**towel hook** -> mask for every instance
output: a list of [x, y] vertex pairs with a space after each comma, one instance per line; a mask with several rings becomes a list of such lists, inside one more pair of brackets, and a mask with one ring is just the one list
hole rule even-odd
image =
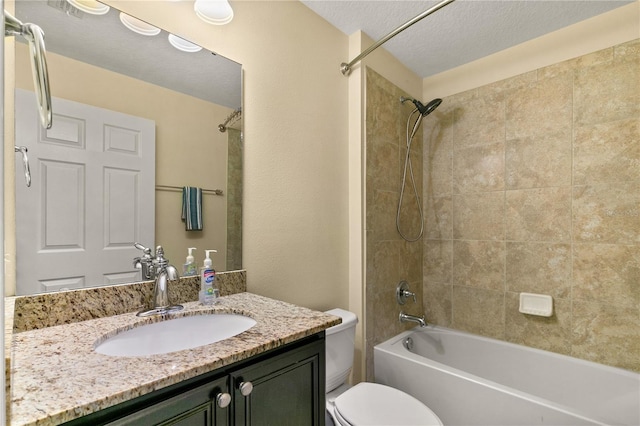
[[15, 152], [19, 152], [22, 153], [22, 157], [24, 168], [24, 173], [26, 182], [26, 186], [29, 187], [31, 186], [31, 176], [28, 157], [27, 153], [28, 151], [27, 147], [23, 146], [15, 146], [14, 148]]

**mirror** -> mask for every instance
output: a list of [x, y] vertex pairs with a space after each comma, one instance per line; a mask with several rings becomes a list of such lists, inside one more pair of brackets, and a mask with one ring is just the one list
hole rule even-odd
[[[201, 267], [206, 249], [219, 250], [212, 258], [214, 266], [219, 271], [241, 269], [242, 205], [241, 65], [208, 51], [187, 52], [174, 47], [175, 43], [190, 50], [198, 47], [180, 39], [171, 41], [164, 30], [153, 36], [132, 32], [130, 26], [150, 30], [143, 22], [119, 17], [121, 12], [112, 8], [104, 15], [91, 15], [75, 9], [64, 0], [16, 0], [15, 16], [22, 21], [37, 24], [44, 30], [54, 111], [54, 122], [51, 132], [31, 124], [29, 115], [21, 111], [19, 99], [21, 90], [33, 91], [31, 76], [24, 71], [28, 65], [28, 47], [16, 39], [15, 77], [16, 81], [16, 145], [28, 145], [33, 181], [32, 188], [26, 188], [20, 167], [16, 167], [17, 295], [139, 281], [141, 273], [133, 268], [133, 258], [143, 254], [132, 246], [135, 240], [148, 247], [163, 245], [166, 257], [180, 272], [189, 247], [195, 247], [196, 264]], [[142, 158], [152, 150], [151, 179], [145, 190], [138, 186], [142, 180], [127, 159], [117, 159], [100, 169], [97, 189], [105, 192], [92, 201], [90, 195], [97, 193], [87, 181], [98, 168], [77, 159], [78, 146], [54, 161], [51, 152], [41, 148], [43, 140], [56, 149], [70, 140], [84, 148], [84, 133], [88, 144], [91, 122], [71, 115], [68, 108], [86, 108], [92, 117], [113, 114], [125, 120], [123, 125], [96, 125], [117, 136], [108, 143], [106, 133], [98, 137], [97, 150], [131, 152]], [[202, 231], [186, 231], [182, 216], [182, 186], [202, 187]], [[150, 150], [128, 124], [131, 117], [150, 125], [152, 140]], [[51, 270], [56, 268], [65, 269], [58, 278], [29, 277], [28, 270]], [[48, 260], [26, 261], [25, 250], [53, 254]], [[108, 264], [108, 272], [100, 272], [93, 277], [78, 271], [95, 270], [94, 264]], [[99, 243], [98, 253], [89, 256], [91, 233]], [[48, 212], [59, 210], [65, 212], [61, 217], [42, 213], [43, 209]], [[28, 122], [27, 131], [20, 131], [21, 116]], [[227, 125], [224, 132], [218, 129], [221, 124]], [[91, 211], [98, 211], [99, 218], [93, 217]], [[93, 150], [88, 157], [98, 156]]]

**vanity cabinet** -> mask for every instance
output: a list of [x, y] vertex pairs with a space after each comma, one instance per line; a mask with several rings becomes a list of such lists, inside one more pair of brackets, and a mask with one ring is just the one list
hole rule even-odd
[[67, 423], [68, 426], [84, 425], [137, 426], [150, 425], [211, 426], [274, 425], [317, 426], [324, 425], [325, 395], [325, 350], [324, 331], [313, 336], [186, 381]]

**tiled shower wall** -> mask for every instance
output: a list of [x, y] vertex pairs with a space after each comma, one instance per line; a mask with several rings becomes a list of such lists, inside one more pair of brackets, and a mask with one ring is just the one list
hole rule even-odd
[[[426, 233], [424, 240], [424, 303], [427, 319], [433, 323], [614, 366], [640, 371], [640, 41], [636, 40], [446, 98], [439, 109], [424, 121], [425, 143], [423, 174]], [[553, 296], [555, 313], [549, 318], [525, 315], [518, 312], [519, 292], [541, 293]], [[378, 257], [389, 257], [374, 251]]]
[[226, 271], [232, 271], [242, 269], [242, 220], [243, 178], [243, 148], [242, 131], [228, 127], [227, 132], [228, 136], [227, 189], [227, 260]]
[[[414, 106], [410, 103], [400, 104], [400, 97], [408, 95], [370, 69], [367, 69], [366, 80], [366, 283], [365, 293], [366, 307], [365, 335], [366, 339], [367, 381], [373, 379], [373, 346], [416, 324], [401, 324], [398, 319], [401, 309], [410, 314], [422, 316], [422, 266], [423, 248], [422, 239], [412, 243], [404, 241], [396, 230], [396, 210], [400, 197], [401, 181], [406, 150], [406, 121]], [[420, 216], [408, 175], [407, 184], [403, 198], [401, 222], [403, 233], [408, 237], [417, 236], [420, 229]], [[418, 194], [422, 198], [422, 164], [423, 140], [421, 131], [415, 135], [411, 148], [412, 161]], [[402, 280], [406, 280], [417, 296], [417, 302], [410, 301], [402, 307], [397, 304], [395, 294], [396, 285]]]

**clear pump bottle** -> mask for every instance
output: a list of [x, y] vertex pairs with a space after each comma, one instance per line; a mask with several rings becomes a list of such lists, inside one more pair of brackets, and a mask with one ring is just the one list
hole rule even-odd
[[218, 303], [219, 293], [218, 283], [216, 281], [216, 273], [212, 266], [212, 262], [210, 258], [210, 253], [212, 252], [217, 253], [217, 250], [205, 250], [206, 256], [203, 267], [200, 270], [201, 289], [200, 294], [200, 302], [205, 305], [212, 305]]
[[186, 262], [183, 266], [183, 276], [193, 276], [198, 275], [198, 270], [193, 254], [193, 250], [197, 249], [191, 246], [188, 250], [188, 255], [186, 258]]

